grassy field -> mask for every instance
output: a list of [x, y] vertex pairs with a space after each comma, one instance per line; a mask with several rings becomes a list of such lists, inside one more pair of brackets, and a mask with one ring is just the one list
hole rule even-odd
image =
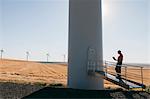
[[[38, 97], [37, 92], [41, 97], [45, 97], [43, 95], [45, 91], [48, 92], [44, 94], [48, 94], [46, 96], [51, 98], [54, 97], [58, 98], [59, 97], [69, 98], [70, 97], [82, 97], [88, 98], [86, 97], [101, 98], [130, 98], [141, 99], [141, 98], [145, 99], [149, 99], [150, 97], [148, 93], [146, 93], [150, 91], [150, 81], [149, 76], [150, 78], [150, 73], [149, 69], [143, 69], [145, 79], [144, 82], [147, 86], [146, 90], [147, 92], [133, 91], [128, 91], [124, 90], [120, 87], [109, 82], [104, 80], [104, 86], [106, 90], [100, 91], [94, 91], [80, 90], [70, 89], [66, 88], [67, 80], [67, 65], [65, 64], [48, 64], [33, 62], [14, 60], [10, 60], [6, 59], [4, 60], [0, 60], [0, 99], [19, 99], [26, 96], [32, 97], [33, 96]], [[138, 75], [138, 71], [137, 73], [134, 69], [130, 70], [132, 69], [128, 70], [128, 73], [133, 72]], [[130, 77], [130, 74], [128, 74], [127, 77]], [[135, 80], [139, 82], [138, 78]], [[57, 94], [52, 94], [52, 93], [56, 93]], [[110, 71], [112, 70], [114, 69], [110, 69]], [[106, 94], [103, 93], [105, 92]]]

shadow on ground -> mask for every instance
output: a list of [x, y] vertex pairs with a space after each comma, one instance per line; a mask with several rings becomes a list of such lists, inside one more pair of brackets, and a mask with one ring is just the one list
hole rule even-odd
[[35, 99], [39, 98], [41, 99], [46, 98], [50, 99], [51, 97], [51, 99], [56, 98], [111, 98], [115, 99], [116, 97], [116, 99], [120, 98], [122, 99], [126, 98], [133, 99], [150, 99], [150, 94], [146, 93], [147, 92], [135, 91], [130, 91], [114, 90], [81, 90], [66, 88], [55, 88], [47, 87], [45, 88], [44, 88], [29, 95], [22, 98], [23, 99], [30, 99], [37, 98]]

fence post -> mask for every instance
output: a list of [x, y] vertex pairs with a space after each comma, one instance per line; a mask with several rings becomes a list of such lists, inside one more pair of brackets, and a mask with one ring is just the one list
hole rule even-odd
[[105, 60], [105, 66], [106, 78], [107, 76], [107, 62]]
[[143, 67], [141, 67], [141, 76], [142, 88], [142, 92], [143, 90]]
[[[125, 65], [125, 79], [127, 79], [127, 67]], [[126, 83], [126, 80], [125, 81]]]

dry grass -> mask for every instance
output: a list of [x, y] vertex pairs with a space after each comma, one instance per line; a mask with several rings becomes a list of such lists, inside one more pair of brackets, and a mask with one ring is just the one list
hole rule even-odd
[[[67, 82], [67, 65], [61, 64], [46, 64], [34, 62], [21, 61], [15, 60], [8, 60], [4, 59], [6, 60], [0, 60], [0, 82], [4, 82], [25, 83], [44, 83], [51, 84], [60, 83], [66, 86]], [[150, 83], [150, 69], [143, 69], [144, 84], [146, 84], [148, 86]], [[133, 72], [135, 75], [140, 75], [140, 71], [138, 70], [132, 69], [134, 68], [129, 68], [127, 71], [127, 77], [130, 79]], [[104, 81], [105, 85], [104, 83], [105, 88], [118, 88], [119, 86], [113, 84], [107, 81]], [[141, 78], [134, 77], [135, 81], [140, 82], [141, 82]], [[114, 71], [114, 68], [111, 68], [107, 71]], [[124, 74], [124, 70], [122, 70], [122, 74]]]
[[67, 74], [67, 68], [66, 66], [62, 66], [59, 64], [45, 64], [33, 62], [21, 61], [4, 60], [0, 60], [0, 81], [6, 81], [22, 83], [33, 83], [37, 82], [52, 83], [59, 83], [66, 84]]
[[[8, 60], [4, 59], [6, 60], [0, 60], [0, 98], [5, 99], [19, 99], [32, 93], [38, 90], [48, 86], [54, 87], [58, 87], [63, 86], [61, 87], [66, 87], [67, 81], [67, 65], [61, 64], [46, 64], [34, 62], [21, 61], [15, 60]], [[150, 73], [149, 69], [144, 69], [143, 72], [144, 82], [147, 86], [148, 85], [150, 84], [150, 78], [149, 80], [150, 74]], [[120, 88], [120, 87], [111, 83], [107, 81], [104, 81], [104, 84], [105, 88], [110, 89], [115, 89]], [[113, 97], [115, 97], [117, 99], [125, 95], [119, 91], [120, 92], [110, 92], [110, 96]], [[127, 76], [129, 79], [131, 75], [130, 72], [132, 72], [139, 76], [140, 72], [131, 68], [127, 72]], [[137, 99], [137, 97], [140, 99], [140, 94], [139, 96], [135, 96], [133, 96], [138, 94], [132, 94], [131, 93], [132, 97], [136, 97], [135, 99]], [[138, 82], [140, 82], [139, 78], [134, 79]], [[115, 68], [110, 68], [109, 71], [113, 71], [114, 69]], [[148, 93], [144, 93], [146, 97], [148, 97], [150, 96], [146, 94]], [[147, 88], [147, 92], [149, 92], [149, 88]], [[70, 91], [74, 93], [71, 94], [73, 94], [76, 92]], [[124, 72], [123, 70], [122, 75]], [[99, 95], [100, 93], [96, 94]]]

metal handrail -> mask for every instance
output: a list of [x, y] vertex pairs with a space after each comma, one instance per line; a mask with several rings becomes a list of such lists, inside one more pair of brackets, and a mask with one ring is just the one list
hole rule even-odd
[[[122, 64], [121, 68], [122, 66], [122, 72], [121, 76], [126, 79], [130, 79], [134, 80], [132, 79], [137, 80], [141, 80], [142, 86], [144, 84], [144, 80], [145, 78], [143, 76], [143, 71], [144, 67], [131, 64]], [[104, 63], [102, 67], [103, 67], [103, 72], [104, 70], [106, 74], [109, 73], [113, 73], [115, 75], [116, 75], [116, 74], [115, 70], [114, 73], [113, 71], [109, 71], [109, 67], [115, 68], [116, 67], [116, 63], [115, 62], [105, 61], [106, 62], [102, 62]], [[100, 61], [92, 60], [93, 61], [88, 61], [88, 67], [87, 68], [89, 72], [89, 70], [93, 72], [94, 72], [100, 68]], [[133, 70], [139, 70], [139, 72], [140, 74], [133, 73], [132, 71], [128, 71], [128, 69]], [[132, 76], [129, 76], [130, 73]]]
[[[125, 68], [124, 73], [126, 74], [122, 75], [120, 75], [126, 78], [128, 77], [128, 78], [137, 77], [135, 78], [140, 78], [141, 80], [142, 86], [144, 84], [143, 71], [143, 67], [142, 66], [138, 66], [131, 64], [122, 64], [122, 68], [123, 66]], [[131, 69], [133, 70], [140, 70], [140, 74], [138, 75], [134, 73], [129, 73], [132, 74], [132, 77], [129, 77], [127, 75], [127, 70], [130, 66], [130, 69], [133, 68], [138, 68], [140, 69]], [[107, 73], [108, 71], [108, 67], [112, 67], [111, 66], [115, 67], [116, 65], [116, 63], [114, 62], [105, 61], [104, 69], [105, 68], [107, 68], [106, 71], [107, 69]], [[136, 75], [136, 76], [135, 77], [135, 75]], [[143, 88], [142, 89], [143, 91]]]
[[[129, 63], [130, 64], [124, 63], [123, 62], [122, 67], [130, 67], [128, 66], [133, 67], [143, 67], [141, 66], [134, 65]], [[116, 63], [114, 62], [109, 61], [105, 61], [106, 63], [110, 63], [116, 65]]]

